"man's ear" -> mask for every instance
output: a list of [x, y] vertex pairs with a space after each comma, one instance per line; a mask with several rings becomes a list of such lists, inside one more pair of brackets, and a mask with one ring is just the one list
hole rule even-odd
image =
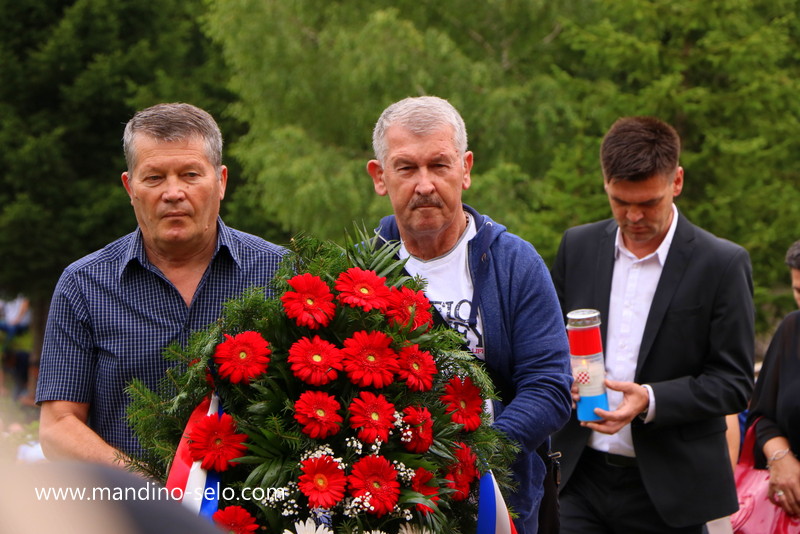
[[132, 201], [133, 199], [133, 195], [131, 190], [130, 179], [129, 173], [127, 171], [122, 173], [121, 178], [122, 183], [124, 187]]
[[684, 169], [679, 166], [676, 171], [675, 179], [673, 181], [673, 197], [677, 197], [681, 194], [684, 182]]
[[473, 166], [473, 154], [471, 151], [467, 151], [464, 156], [464, 175], [462, 183], [462, 189], [467, 190], [471, 185], [471, 170]]
[[380, 196], [385, 196], [388, 192], [385, 184], [383, 178], [384, 171], [379, 161], [372, 159], [367, 164], [367, 171], [372, 178], [375, 192]]

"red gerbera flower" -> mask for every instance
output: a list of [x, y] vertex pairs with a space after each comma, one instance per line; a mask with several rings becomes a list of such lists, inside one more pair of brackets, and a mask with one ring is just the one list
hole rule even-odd
[[310, 340], [305, 336], [290, 346], [288, 360], [291, 364], [292, 371], [299, 379], [314, 386], [318, 386], [326, 384], [338, 376], [337, 371], [342, 370], [341, 354], [337, 347], [317, 336]]
[[462, 442], [454, 443], [457, 448], [455, 453], [456, 461], [449, 469], [444, 478], [448, 480], [448, 487], [455, 489], [457, 491], [451, 494], [451, 498], [455, 501], [463, 500], [467, 498], [469, 493], [471, 484], [478, 478], [478, 471], [476, 467], [477, 457], [472, 451], [469, 446]]
[[377, 388], [381, 388], [391, 383], [398, 369], [397, 354], [389, 347], [393, 339], [383, 333], [378, 331], [369, 332], [361, 331], [354, 333], [352, 337], [345, 340], [342, 352], [344, 356], [344, 368], [352, 382], [359, 387], [373, 386]]
[[392, 511], [393, 507], [397, 504], [400, 493], [396, 470], [388, 460], [382, 456], [367, 456], [360, 459], [353, 465], [351, 473], [348, 477], [350, 492], [353, 497], [363, 497], [369, 506], [369, 513], [380, 517]]
[[331, 508], [341, 500], [344, 496], [346, 481], [346, 477], [340, 464], [330, 456], [322, 456], [309, 458], [301, 463], [303, 474], [299, 478], [299, 489], [308, 498], [310, 507]]
[[212, 517], [217, 526], [223, 529], [223, 531], [229, 534], [248, 534], [256, 531], [259, 527], [254, 517], [246, 510], [240, 506], [232, 505], [215, 512]]
[[416, 291], [404, 286], [398, 289], [393, 287], [390, 291], [389, 306], [387, 310], [387, 314], [391, 321], [404, 326], [411, 326], [412, 331], [424, 325], [432, 326], [432, 315], [430, 311], [431, 304], [422, 291]]
[[327, 326], [334, 316], [335, 308], [333, 302], [333, 296], [327, 284], [320, 277], [305, 273], [291, 278], [286, 282], [296, 291], [287, 291], [281, 297], [287, 316], [295, 320], [298, 325], [314, 329]]
[[303, 426], [302, 431], [313, 439], [324, 439], [338, 432], [343, 419], [337, 412], [341, 407], [337, 400], [332, 396], [323, 392], [315, 391], [307, 391], [301, 394], [295, 405], [295, 419]]
[[401, 379], [405, 380], [408, 388], [413, 391], [423, 392], [431, 389], [433, 382], [433, 377], [437, 370], [433, 356], [427, 351], [419, 350], [418, 344], [407, 346], [402, 348], [399, 354], [399, 370], [397, 374]]
[[463, 378], [456, 376], [451, 379], [445, 386], [445, 394], [441, 396], [441, 400], [447, 405], [445, 412], [451, 414], [452, 422], [463, 424], [466, 431], [474, 431], [480, 426], [483, 407], [483, 401], [480, 395], [480, 389], [473, 384], [469, 376]]
[[236, 433], [236, 427], [232, 417], [225, 413], [220, 417], [216, 414], [211, 414], [201, 419], [190, 432], [188, 438], [188, 445], [191, 456], [194, 461], [200, 461], [203, 469], [221, 472], [227, 470], [229, 466], [229, 461], [241, 457], [247, 448], [243, 443], [248, 435], [241, 433]]
[[[439, 502], [438, 487], [435, 485], [428, 484], [434, 479], [434, 474], [422, 467], [420, 467], [415, 470], [411, 485], [412, 490], [420, 493], [434, 502]], [[425, 514], [433, 512], [433, 509], [428, 506], [421, 504], [416, 504], [416, 508]]]
[[403, 420], [409, 427], [408, 435], [404, 435], [403, 444], [407, 451], [421, 454], [427, 452], [433, 442], [433, 422], [431, 414], [426, 407], [420, 407], [410, 406], [404, 409], [404, 416]]
[[385, 310], [388, 305], [389, 289], [385, 284], [386, 277], [378, 277], [375, 271], [353, 267], [340, 274], [335, 284], [335, 289], [341, 293], [337, 297], [339, 301], [352, 307], [359, 307], [366, 311], [374, 309]]
[[226, 341], [217, 345], [213, 358], [219, 369], [219, 375], [234, 384], [241, 383], [248, 384], [252, 379], [256, 378], [265, 372], [270, 360], [267, 356], [271, 353], [268, 342], [257, 332], [248, 331], [232, 336], [225, 334]]
[[389, 431], [394, 423], [394, 416], [395, 408], [393, 404], [389, 403], [383, 395], [377, 395], [363, 390], [352, 402], [349, 407], [350, 415], [350, 428], [359, 429], [358, 438], [367, 443], [374, 443], [378, 439], [385, 443], [388, 439]]

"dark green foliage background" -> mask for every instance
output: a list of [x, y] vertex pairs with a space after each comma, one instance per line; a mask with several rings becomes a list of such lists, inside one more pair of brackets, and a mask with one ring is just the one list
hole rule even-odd
[[448, 99], [465, 115], [476, 164], [466, 201], [532, 242], [549, 263], [566, 227], [609, 216], [596, 156], [602, 135], [618, 116], [651, 113], [675, 125], [682, 137], [686, 186], [677, 206], [694, 222], [749, 249], [753, 262], [760, 333], [769, 334], [777, 319], [793, 308], [783, 254], [800, 235], [800, 76], [798, 0], [656, 0], [580, 1], [511, 0], [467, 1], [191, 0], [150, 3], [139, 0], [0, 0], [0, 290], [47, 297], [65, 265], [133, 228], [135, 223], [118, 175], [125, 169], [120, 143], [123, 125], [136, 109], [162, 101], [186, 100], [208, 109], [219, 119], [227, 141], [226, 161], [232, 172], [222, 214], [230, 224], [280, 242], [300, 230], [338, 241], [354, 220], [371, 225], [391, 210], [388, 201], [375, 195], [364, 165], [371, 156], [371, 128], [385, 105], [409, 95], [434, 94]]

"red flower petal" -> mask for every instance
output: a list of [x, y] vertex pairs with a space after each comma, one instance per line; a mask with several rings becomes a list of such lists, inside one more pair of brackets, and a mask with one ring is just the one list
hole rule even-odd
[[344, 497], [346, 481], [345, 474], [339, 463], [329, 456], [321, 456], [307, 459], [301, 463], [303, 474], [299, 478], [299, 489], [308, 498], [310, 507], [331, 508]]
[[351, 473], [348, 477], [348, 481], [351, 495], [355, 497], [368, 497], [369, 513], [380, 517], [390, 512], [398, 502], [400, 493], [396, 470], [388, 460], [382, 456], [366, 456], [357, 461], [353, 466]]
[[342, 357], [338, 348], [334, 345], [316, 336], [310, 340], [306, 337], [301, 338], [290, 347], [288, 360], [295, 375], [301, 380], [309, 384], [316, 386], [324, 385], [335, 379], [338, 375], [337, 371], [342, 370]]
[[240, 506], [232, 505], [218, 511], [214, 513], [212, 517], [215, 523], [227, 533], [238, 534], [248, 534], [256, 531], [259, 527], [254, 517], [246, 510]]
[[463, 424], [466, 431], [474, 431], [480, 426], [481, 420], [481, 414], [483, 410], [483, 400], [480, 395], [480, 389], [472, 383], [470, 377], [463, 378], [456, 376], [449, 381], [445, 386], [445, 394], [441, 396], [441, 401], [447, 405], [445, 412], [450, 414], [453, 422]]
[[399, 370], [396, 353], [390, 347], [392, 339], [384, 333], [376, 331], [372, 332], [361, 331], [354, 333], [352, 337], [345, 340], [342, 352], [344, 359], [344, 368], [352, 382], [359, 387], [370, 387], [381, 388], [393, 382], [394, 374]]
[[324, 439], [337, 433], [343, 420], [337, 412], [341, 407], [339, 403], [334, 397], [323, 392], [315, 391], [307, 391], [303, 393], [295, 404], [295, 419], [303, 426], [302, 431], [313, 439]]
[[408, 451], [420, 454], [427, 452], [433, 442], [433, 422], [432, 415], [426, 407], [421, 407], [409, 406], [403, 411], [404, 415], [403, 422], [409, 425], [410, 435], [403, 440], [403, 445]]
[[393, 404], [389, 403], [383, 395], [377, 395], [363, 391], [352, 402], [349, 407], [350, 415], [350, 427], [358, 430], [358, 438], [367, 443], [375, 443], [379, 438], [383, 443], [388, 440], [389, 432], [393, 425], [395, 408]]
[[[434, 474], [422, 467], [420, 467], [415, 470], [414, 478], [412, 480], [411, 489], [427, 497], [434, 502], [439, 501], [438, 488], [435, 484], [431, 485], [429, 483], [434, 479]], [[423, 504], [416, 504], [416, 508], [425, 514], [433, 512], [433, 509]]]
[[448, 487], [454, 488], [456, 492], [451, 494], [451, 498], [455, 501], [463, 500], [467, 498], [472, 484], [478, 477], [478, 472], [476, 467], [477, 457], [472, 451], [469, 446], [461, 442], [454, 443], [457, 448], [455, 453], [456, 461], [449, 469], [444, 478], [448, 480]]
[[353, 267], [342, 273], [337, 280], [334, 287], [340, 293], [337, 297], [339, 301], [352, 307], [359, 307], [366, 311], [377, 309], [383, 311], [388, 305], [389, 289], [385, 284], [386, 277], [378, 277], [375, 271]]
[[191, 456], [194, 461], [200, 461], [203, 469], [222, 472], [228, 469], [230, 461], [242, 456], [247, 447], [243, 444], [247, 437], [246, 434], [236, 433], [236, 427], [232, 417], [227, 414], [218, 415], [212, 414], [202, 418], [191, 431], [188, 437], [188, 445]]
[[432, 355], [426, 351], [419, 350], [418, 345], [414, 344], [403, 348], [400, 352], [398, 361], [399, 365], [398, 375], [401, 379], [405, 380], [408, 388], [413, 391], [423, 392], [431, 390], [433, 383], [433, 378], [437, 371], [436, 365]]
[[335, 306], [333, 302], [333, 296], [328, 286], [320, 277], [305, 273], [291, 278], [287, 282], [296, 291], [287, 291], [281, 298], [287, 316], [295, 320], [299, 326], [305, 326], [312, 329], [328, 326], [335, 313]]
[[246, 384], [266, 372], [270, 360], [267, 356], [271, 353], [268, 342], [257, 332], [248, 331], [232, 336], [225, 334], [226, 341], [217, 345], [213, 358], [218, 367], [219, 376], [233, 383], [242, 383]]
[[405, 286], [400, 288], [391, 288], [389, 303], [387, 314], [391, 321], [404, 326], [410, 326], [413, 331], [424, 325], [432, 326], [432, 315], [430, 311], [431, 306], [430, 302], [422, 291], [415, 291]]

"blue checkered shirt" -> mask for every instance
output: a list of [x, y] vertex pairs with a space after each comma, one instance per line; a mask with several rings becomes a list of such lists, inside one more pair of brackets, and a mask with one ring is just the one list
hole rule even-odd
[[257, 237], [225, 226], [220, 218], [217, 248], [213, 258], [198, 286], [190, 306], [186, 305], [180, 293], [146, 257], [140, 229], [77, 261], [65, 269], [55, 289], [48, 318], [41, 358], [36, 401], [62, 400], [90, 404], [89, 426], [111, 445], [127, 453], [138, 451], [138, 443], [126, 421], [126, 409], [129, 399], [123, 390], [135, 377], [154, 389], [170, 365], [162, 356], [163, 349], [175, 341], [185, 344], [191, 332], [204, 328], [217, 319], [223, 302], [237, 296], [250, 286], [267, 287], [286, 250]]

